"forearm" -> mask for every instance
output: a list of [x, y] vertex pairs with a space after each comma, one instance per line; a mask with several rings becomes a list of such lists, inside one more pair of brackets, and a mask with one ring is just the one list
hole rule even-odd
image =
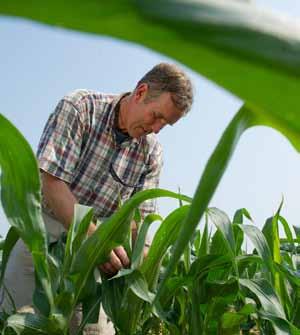
[[[63, 181], [47, 173], [43, 172], [42, 175], [42, 180], [43, 196], [45, 201], [47, 205], [54, 213], [58, 221], [62, 223], [65, 229], [68, 230], [73, 218], [74, 214], [74, 205], [79, 202], [71, 191], [68, 185]], [[88, 233], [89, 235], [93, 233], [95, 229], [95, 225], [91, 223]]]
[[74, 213], [74, 206], [78, 201], [72, 193], [68, 185], [63, 181], [47, 173], [43, 172], [42, 175], [42, 188], [44, 200], [49, 208], [52, 210], [58, 221], [62, 223], [66, 230], [68, 229], [72, 221]]

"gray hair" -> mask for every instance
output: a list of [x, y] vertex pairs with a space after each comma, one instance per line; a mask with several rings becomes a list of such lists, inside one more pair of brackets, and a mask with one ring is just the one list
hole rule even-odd
[[174, 64], [164, 63], [160, 63], [152, 68], [149, 72], [146, 73], [142, 79], [138, 82], [137, 87], [142, 83], [146, 83], [149, 88], [148, 94], [145, 100], [145, 102], [152, 100], [160, 96], [163, 92], [167, 92], [171, 93], [171, 98], [176, 108], [178, 108], [184, 115], [189, 111], [192, 105], [193, 101], [193, 90], [191, 81], [188, 77], [178, 66]]

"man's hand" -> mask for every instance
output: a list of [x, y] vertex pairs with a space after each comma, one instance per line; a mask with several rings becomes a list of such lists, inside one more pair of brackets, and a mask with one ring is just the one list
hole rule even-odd
[[125, 250], [122, 246], [119, 246], [112, 250], [109, 257], [109, 261], [99, 266], [99, 269], [108, 275], [111, 276], [115, 275], [120, 269], [124, 268], [129, 267], [130, 263], [129, 259]]

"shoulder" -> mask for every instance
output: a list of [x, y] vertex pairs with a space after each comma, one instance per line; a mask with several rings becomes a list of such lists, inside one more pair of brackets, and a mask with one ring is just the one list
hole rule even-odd
[[76, 109], [80, 109], [84, 106], [91, 105], [96, 106], [100, 104], [108, 104], [113, 103], [114, 99], [119, 95], [115, 94], [98, 92], [93, 90], [83, 89], [77, 89], [65, 95], [62, 100], [68, 102], [73, 105]]
[[150, 152], [155, 151], [162, 150], [162, 146], [158, 139], [157, 135], [156, 135], [153, 133], [151, 133], [144, 137], [145, 139], [146, 146], [148, 146]]

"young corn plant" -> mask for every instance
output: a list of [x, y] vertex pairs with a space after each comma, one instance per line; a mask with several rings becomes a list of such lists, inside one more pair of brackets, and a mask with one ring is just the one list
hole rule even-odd
[[[215, 208], [211, 208], [206, 211], [206, 221], [202, 234], [198, 229], [190, 241], [186, 254], [181, 257], [172, 275], [166, 282], [166, 288], [160, 302], [166, 317], [159, 320], [168, 334], [173, 334], [175, 329], [177, 334], [299, 334], [300, 330], [296, 315], [299, 311], [299, 264], [293, 260], [300, 258], [297, 249], [299, 240], [294, 238], [287, 222], [280, 214], [280, 208], [272, 218], [267, 220], [262, 232], [253, 225], [243, 223], [245, 217], [251, 220], [249, 213], [244, 209], [238, 210], [231, 222], [225, 213]], [[245, 238], [250, 239], [254, 247], [253, 253], [246, 252], [243, 247]], [[273, 227], [283, 222], [286, 238], [279, 238], [278, 227]], [[211, 221], [217, 229], [214, 234], [208, 234], [208, 225]], [[273, 249], [276, 242], [278, 247], [276, 257]], [[272, 222], [273, 231], [268, 230]], [[278, 283], [284, 283], [278, 287]]]

